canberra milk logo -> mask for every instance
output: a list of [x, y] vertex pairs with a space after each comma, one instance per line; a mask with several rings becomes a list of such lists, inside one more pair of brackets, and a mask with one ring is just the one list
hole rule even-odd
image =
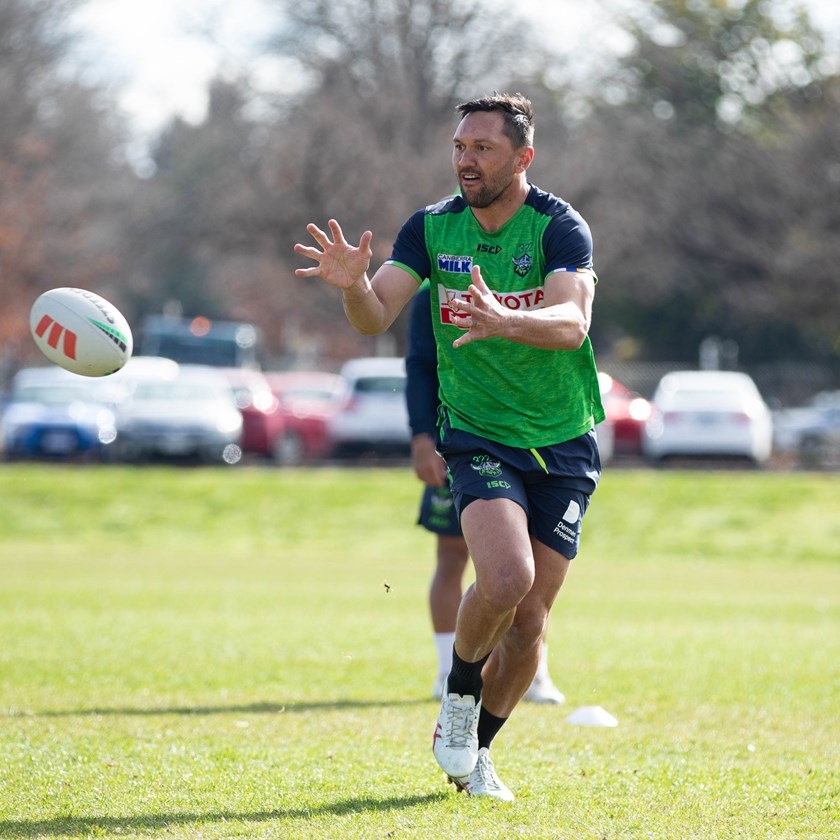
[[439, 271], [460, 274], [470, 274], [472, 269], [473, 259], [471, 256], [458, 256], [443, 254], [437, 254], [437, 266]]

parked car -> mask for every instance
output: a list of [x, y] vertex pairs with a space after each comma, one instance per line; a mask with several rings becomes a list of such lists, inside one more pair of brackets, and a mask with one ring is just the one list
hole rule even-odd
[[108, 460], [116, 435], [114, 408], [116, 391], [107, 380], [76, 375], [56, 366], [23, 368], [15, 375], [0, 421], [0, 447], [6, 460], [27, 458]]
[[339, 374], [321, 371], [286, 371], [282, 372], [266, 372], [266, 378], [278, 402], [284, 421], [283, 439], [278, 454], [278, 461], [288, 465], [294, 465], [327, 457], [331, 448], [328, 427], [329, 418], [337, 410], [344, 387], [344, 381]]
[[643, 445], [645, 456], [656, 461], [675, 455], [702, 456], [739, 456], [760, 464], [768, 459], [772, 448], [772, 420], [770, 411], [752, 379], [746, 373], [727, 371], [682, 371], [669, 373], [662, 377], [652, 398], [653, 412], [645, 426]]
[[613, 451], [616, 455], [641, 455], [645, 424], [652, 414], [652, 407], [649, 401], [629, 389], [612, 376], [604, 372], [598, 372], [598, 378], [602, 400], [609, 423], [612, 425]]
[[161, 360], [161, 366], [145, 365], [135, 371], [129, 370], [119, 379], [127, 391], [116, 410], [116, 454], [122, 460], [137, 462], [155, 458], [189, 460], [234, 464], [241, 460], [242, 415], [236, 405], [232, 391], [225, 377], [215, 369], [203, 366], [181, 365], [170, 360]]
[[246, 453], [282, 461], [283, 438], [285, 427], [284, 417], [278, 400], [264, 374], [256, 369], [244, 368], [219, 368], [233, 389], [235, 401], [242, 414], [243, 420], [242, 449]]
[[406, 378], [404, 358], [395, 357], [370, 357], [348, 360], [340, 370], [344, 384], [339, 406], [326, 422], [332, 455], [358, 454], [369, 451], [380, 454], [410, 454], [410, 431], [405, 400]]
[[797, 445], [797, 452], [800, 464], [808, 468], [835, 468], [840, 466], [840, 390], [831, 392], [821, 392], [812, 397], [808, 404], [808, 420], [800, 427]]

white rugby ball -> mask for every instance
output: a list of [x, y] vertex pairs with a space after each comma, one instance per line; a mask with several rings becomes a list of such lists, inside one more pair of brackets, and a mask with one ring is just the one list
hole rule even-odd
[[97, 377], [109, 375], [121, 369], [131, 356], [133, 349], [133, 338], [128, 322], [115, 306], [97, 294], [80, 288], [64, 287], [50, 290], [42, 294], [34, 301], [30, 314], [30, 330], [37, 346], [49, 360], [74, 373], [86, 376]]

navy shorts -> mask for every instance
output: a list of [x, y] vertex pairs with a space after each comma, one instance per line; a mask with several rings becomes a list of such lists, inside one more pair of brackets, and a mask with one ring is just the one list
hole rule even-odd
[[570, 559], [575, 557], [579, 548], [582, 520], [600, 478], [601, 470], [596, 433], [592, 431], [566, 442], [536, 449], [525, 449], [503, 445], [465, 431], [453, 429], [444, 421], [438, 450], [446, 462], [454, 501], [459, 517], [470, 502], [479, 499], [507, 498], [516, 501], [526, 512], [530, 535]]
[[421, 501], [418, 524], [433, 533], [443, 536], [462, 536], [458, 515], [451, 492], [448, 486], [437, 488], [425, 485]]

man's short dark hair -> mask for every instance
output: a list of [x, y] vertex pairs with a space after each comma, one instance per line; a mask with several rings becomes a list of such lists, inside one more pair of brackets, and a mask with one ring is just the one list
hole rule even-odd
[[504, 118], [504, 133], [512, 142], [514, 149], [533, 145], [534, 131], [534, 119], [532, 103], [522, 94], [495, 93], [490, 95], [464, 102], [455, 107], [462, 118], [471, 113], [479, 111], [489, 112], [498, 111], [502, 113]]

